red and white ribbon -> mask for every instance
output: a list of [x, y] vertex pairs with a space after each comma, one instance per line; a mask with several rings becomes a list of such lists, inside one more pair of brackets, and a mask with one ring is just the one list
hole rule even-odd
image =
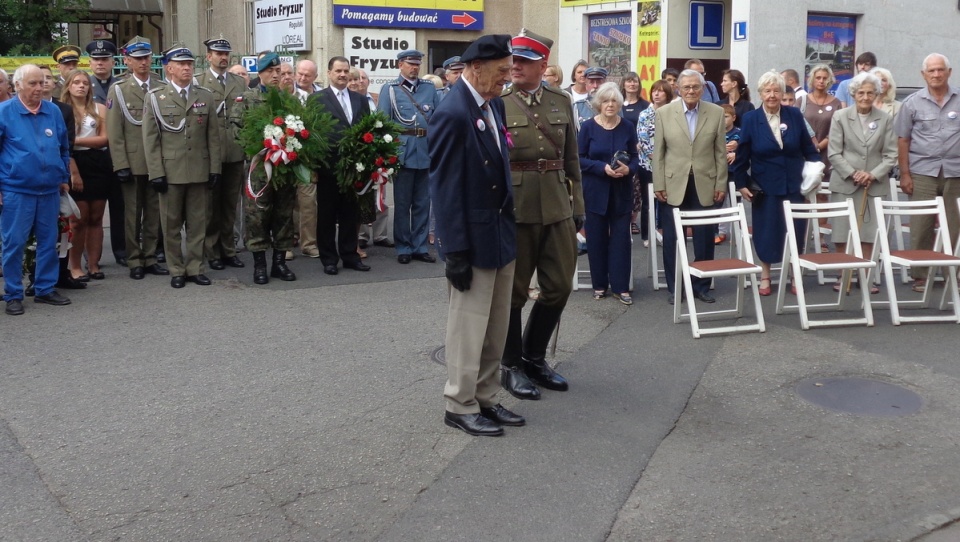
[[[265, 148], [252, 157], [245, 186], [245, 192], [248, 197], [252, 199], [257, 200], [265, 193], [269, 186], [272, 176], [272, 166], [269, 161], [263, 160], [269, 150]], [[258, 191], [253, 191], [252, 173], [261, 162], [263, 163], [266, 175], [266, 182], [262, 188]]]

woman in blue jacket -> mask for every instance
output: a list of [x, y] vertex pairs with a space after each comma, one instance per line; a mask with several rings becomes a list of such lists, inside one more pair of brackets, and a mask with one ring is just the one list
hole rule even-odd
[[[751, 202], [754, 245], [762, 268], [760, 290], [760, 295], [770, 295], [770, 265], [781, 260], [786, 231], [783, 202], [787, 200], [798, 204], [805, 200], [801, 192], [802, 172], [805, 161], [820, 161], [820, 155], [807, 132], [803, 116], [799, 109], [780, 105], [785, 86], [784, 78], [775, 72], [767, 72], [761, 76], [757, 86], [762, 102], [762, 107], [745, 114], [742, 120], [739, 144], [733, 170], [736, 186], [746, 200]], [[797, 227], [798, 233], [805, 230], [801, 227]], [[798, 238], [798, 244], [802, 246], [803, 240]]]

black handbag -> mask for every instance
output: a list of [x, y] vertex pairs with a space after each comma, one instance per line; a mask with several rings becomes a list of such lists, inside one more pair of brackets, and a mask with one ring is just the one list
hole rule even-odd
[[764, 199], [765, 193], [760, 185], [751, 177], [750, 177], [747, 183], [747, 188], [753, 195], [751, 202], [755, 203], [760, 203]]

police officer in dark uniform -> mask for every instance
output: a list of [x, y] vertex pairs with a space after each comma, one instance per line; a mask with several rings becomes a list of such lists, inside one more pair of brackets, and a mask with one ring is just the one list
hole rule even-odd
[[217, 118], [221, 138], [221, 182], [212, 188], [209, 195], [208, 224], [204, 248], [205, 256], [211, 269], [221, 270], [228, 266], [236, 268], [245, 267], [237, 255], [233, 232], [237, 211], [237, 205], [244, 179], [244, 153], [235, 136], [236, 126], [227, 122], [229, 110], [246, 90], [246, 83], [241, 77], [227, 71], [232, 49], [229, 41], [221, 37], [205, 40], [209, 68], [195, 78], [199, 85], [210, 90], [216, 98]]
[[[501, 385], [520, 399], [540, 399], [540, 392], [534, 383], [551, 390], [566, 391], [568, 382], [545, 362], [547, 346], [571, 292], [577, 257], [576, 232], [582, 225], [585, 213], [582, 192], [575, 123], [568, 94], [542, 83], [553, 41], [523, 29], [512, 41], [513, 53], [512, 86], [503, 93], [507, 126], [514, 144], [510, 152], [511, 172], [517, 220], [517, 258], [512, 297], [509, 329], [501, 367]], [[526, 327], [522, 332], [521, 311], [528, 298], [528, 286], [535, 271], [541, 292], [530, 312]]]
[[401, 137], [400, 158], [402, 165], [394, 180], [394, 206], [395, 220], [394, 233], [398, 262], [408, 264], [413, 259], [430, 263], [437, 261], [430, 253], [427, 240], [430, 206], [430, 196], [428, 190], [428, 169], [430, 165], [427, 143], [428, 123], [440, 100], [434, 84], [418, 77], [423, 54], [415, 50], [406, 50], [398, 54], [400, 76], [394, 81], [384, 84], [379, 95], [378, 109], [402, 126]]
[[444, 61], [442, 65], [444, 72], [444, 87], [438, 90], [439, 99], [442, 99], [450, 89], [453, 84], [460, 78], [465, 66], [460, 56], [454, 56]]
[[[210, 187], [216, 187], [221, 177], [220, 127], [216, 119], [216, 99], [208, 89], [193, 83], [194, 56], [190, 50], [181, 44], [176, 44], [162, 56], [168, 82], [150, 90], [144, 106], [143, 123], [143, 140], [151, 186], [160, 194], [160, 212], [166, 251], [171, 273], [171, 287], [182, 288], [187, 281], [200, 285], [211, 285], [211, 280], [205, 276], [204, 249], [207, 221], [207, 202]], [[181, 230], [186, 232], [185, 253], [182, 247]]]
[[123, 197], [123, 209], [126, 261], [132, 280], [144, 279], [145, 274], [168, 275], [169, 271], [159, 264], [156, 255], [160, 225], [158, 194], [149, 187], [147, 166], [142, 134], [144, 102], [149, 89], [163, 84], [160, 78], [151, 72], [152, 46], [148, 39], [136, 35], [123, 47], [124, 61], [128, 69], [127, 75], [114, 83], [108, 91], [106, 120], [111, 157]]
[[[265, 250], [273, 247], [273, 261], [269, 276], [286, 281], [296, 281], [296, 276], [286, 264], [285, 253], [293, 248], [294, 231], [293, 210], [296, 204], [296, 186], [286, 186], [278, 190], [270, 185], [259, 199], [244, 197], [245, 245], [254, 256], [254, 283], [267, 284], [269, 280], [267, 273]], [[276, 53], [270, 52], [260, 57], [258, 61], [259, 84], [254, 88], [247, 90], [229, 113], [229, 123], [239, 127], [243, 127], [243, 115], [247, 109], [261, 103], [267, 87], [278, 88], [280, 80], [280, 59]], [[254, 190], [259, 191], [268, 182], [262, 167], [258, 167], [251, 173]]]

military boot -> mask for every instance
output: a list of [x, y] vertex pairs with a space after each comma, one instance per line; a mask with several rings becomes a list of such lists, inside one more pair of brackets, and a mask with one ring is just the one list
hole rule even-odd
[[547, 347], [551, 336], [558, 323], [563, 309], [551, 308], [538, 302], [533, 304], [523, 337], [523, 367], [526, 374], [533, 382], [548, 389], [556, 391], [567, 391], [568, 383], [566, 379], [554, 371], [545, 360]]
[[296, 275], [285, 265], [285, 251], [281, 250], [274, 250], [273, 257], [273, 263], [271, 269], [270, 276], [273, 278], [279, 278], [284, 281], [296, 281]]
[[254, 283], [259, 284], [267, 284], [269, 280], [267, 273], [267, 268], [265, 252], [261, 251], [256, 252], [252, 252], [254, 260], [254, 269], [253, 273], [254, 279]]
[[522, 353], [522, 333], [521, 312], [520, 308], [510, 310], [510, 318], [506, 343], [501, 362], [501, 384], [504, 389], [514, 396], [520, 399], [536, 400], [540, 399], [540, 392], [523, 371]]

